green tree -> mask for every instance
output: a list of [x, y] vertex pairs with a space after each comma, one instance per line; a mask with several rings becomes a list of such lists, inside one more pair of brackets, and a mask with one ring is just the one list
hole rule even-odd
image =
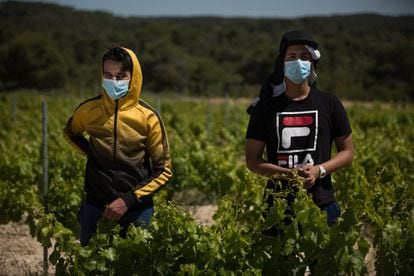
[[12, 39], [6, 46], [0, 48], [0, 64], [3, 64], [0, 68], [0, 79], [3, 84], [3, 87], [9, 90], [21, 87], [42, 89], [46, 89], [65, 86], [67, 79], [67, 64], [64, 59], [60, 54], [58, 50], [49, 39], [39, 34], [31, 33], [24, 33]]

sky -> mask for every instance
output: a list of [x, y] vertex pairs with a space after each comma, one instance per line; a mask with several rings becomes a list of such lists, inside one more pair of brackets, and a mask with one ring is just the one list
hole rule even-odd
[[54, 0], [27, 0], [24, 2], [47, 2], [72, 7], [79, 10], [85, 10], [92, 11], [99, 10], [122, 16], [205, 16], [242, 17], [266, 17], [291, 18], [309, 16], [318, 16], [345, 15], [359, 13], [373, 13], [396, 16], [397, 15], [414, 15], [414, 0], [272, 0], [159, 0]]

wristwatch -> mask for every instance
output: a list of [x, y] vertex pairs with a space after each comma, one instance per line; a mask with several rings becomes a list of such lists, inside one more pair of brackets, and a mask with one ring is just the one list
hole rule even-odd
[[320, 171], [319, 177], [320, 179], [324, 178], [327, 174], [327, 173], [326, 169], [322, 166], [319, 165], [318, 168], [319, 166], [319, 173]]

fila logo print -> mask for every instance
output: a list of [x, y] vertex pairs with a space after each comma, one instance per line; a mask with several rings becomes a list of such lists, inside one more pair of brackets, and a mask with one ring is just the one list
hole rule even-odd
[[292, 139], [294, 137], [308, 136], [310, 133], [310, 129], [307, 127], [291, 127], [287, 128], [284, 128], [282, 131], [282, 147], [285, 148], [290, 148]]
[[[316, 150], [318, 123], [318, 113], [317, 109], [312, 111], [294, 112], [285, 112], [277, 113], [276, 123], [277, 125], [277, 136], [278, 146], [277, 150], [278, 154], [278, 164], [282, 166], [286, 166], [291, 168], [299, 165], [310, 164], [314, 163], [310, 152], [314, 152]], [[303, 161], [300, 164], [299, 161]]]

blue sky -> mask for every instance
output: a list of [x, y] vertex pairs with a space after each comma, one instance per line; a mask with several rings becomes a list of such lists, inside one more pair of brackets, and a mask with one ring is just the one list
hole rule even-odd
[[117, 15], [128, 16], [193, 16], [202, 15], [225, 16], [260, 17], [277, 17], [287, 18], [320, 15], [339, 15], [361, 13], [375, 13], [387, 15], [414, 15], [414, 0], [283, 0], [184, 0], [78, 0], [26, 0], [32, 2], [46, 2], [69, 6], [82, 10], [103, 10]]

